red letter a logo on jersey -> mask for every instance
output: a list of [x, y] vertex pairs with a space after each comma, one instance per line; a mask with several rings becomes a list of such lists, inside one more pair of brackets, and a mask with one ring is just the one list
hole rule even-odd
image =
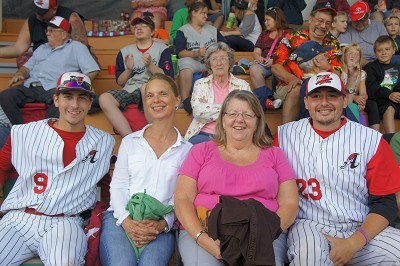
[[344, 169], [348, 166], [350, 166], [351, 169], [353, 169], [359, 166], [360, 163], [359, 162], [357, 159], [359, 155], [359, 153], [352, 153], [340, 168], [343, 169]]
[[90, 161], [88, 162], [92, 163], [95, 163], [97, 160], [96, 161], [95, 157], [97, 153], [97, 151], [95, 150], [91, 150], [93, 151], [90, 151], [88, 155], [82, 160], [82, 162], [86, 162], [90, 157]]

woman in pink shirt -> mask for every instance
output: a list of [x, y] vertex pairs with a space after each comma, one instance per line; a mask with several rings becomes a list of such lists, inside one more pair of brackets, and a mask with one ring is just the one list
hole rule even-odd
[[186, 133], [185, 138], [193, 144], [195, 144], [207, 141], [214, 135], [216, 119], [218, 118], [221, 108], [222, 103], [230, 92], [234, 90], [245, 90], [250, 91], [250, 87], [247, 82], [232, 75], [230, 71], [234, 64], [234, 55], [232, 49], [225, 43], [219, 42], [209, 46], [206, 51], [205, 56], [205, 63], [208, 70], [212, 74], [205, 78], [197, 80], [193, 88], [193, 92], [191, 98], [191, 104], [193, 111], [193, 119]]
[[[202, 224], [208, 223], [202, 219], [218, 202], [221, 195], [230, 196], [242, 200], [253, 198], [263, 204], [265, 208], [277, 214], [281, 220], [280, 227], [284, 231], [292, 224], [296, 216], [298, 208], [298, 196], [295, 174], [283, 152], [280, 148], [270, 146], [273, 140], [266, 136], [263, 110], [257, 98], [253, 93], [242, 90], [235, 90], [230, 93], [222, 104], [221, 111], [217, 121], [214, 141], [204, 142], [194, 146], [180, 168], [178, 181], [175, 193], [175, 211], [181, 225], [178, 243], [184, 265], [222, 265], [219, 239], [215, 241], [204, 231]], [[287, 251], [279, 245], [285, 246], [285, 234], [273, 242], [276, 257], [277, 265], [282, 262], [281, 257]]]

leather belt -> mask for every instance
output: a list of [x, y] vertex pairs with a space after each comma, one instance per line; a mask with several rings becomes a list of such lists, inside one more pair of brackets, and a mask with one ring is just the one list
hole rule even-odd
[[[62, 217], [67, 216], [64, 213], [52, 215], [45, 214], [36, 210], [37, 209], [31, 208], [25, 208], [24, 212], [30, 214], [32, 214], [40, 216], [57, 217]], [[77, 215], [67, 215], [70, 217], [74, 217]]]
[[32, 82], [30, 85], [30, 87], [42, 87], [42, 86], [41, 82]]

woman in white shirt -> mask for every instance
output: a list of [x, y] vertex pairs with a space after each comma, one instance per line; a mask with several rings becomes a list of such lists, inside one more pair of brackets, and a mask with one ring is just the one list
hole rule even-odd
[[[102, 265], [166, 265], [173, 253], [175, 240], [174, 234], [170, 230], [175, 220], [174, 212], [169, 213], [159, 220], [146, 220], [138, 221], [131, 219], [125, 206], [134, 194], [144, 192], [166, 205], [172, 205], [174, 192], [179, 168], [186, 156], [192, 145], [182, 138], [179, 132], [173, 125], [175, 112], [180, 102], [177, 87], [174, 81], [167, 75], [156, 73], [149, 80], [143, 94], [143, 102], [146, 115], [152, 123], [141, 130], [130, 134], [124, 137], [119, 148], [118, 157], [110, 186], [110, 207], [103, 217], [102, 223], [99, 253]], [[146, 246], [137, 258], [136, 257], [132, 244], [140, 248]]]

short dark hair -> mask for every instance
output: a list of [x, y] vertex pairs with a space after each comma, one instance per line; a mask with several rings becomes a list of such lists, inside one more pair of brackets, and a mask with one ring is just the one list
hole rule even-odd
[[376, 40], [374, 44], [374, 52], [376, 51], [376, 47], [381, 44], [390, 42], [395, 50], [396, 50], [396, 45], [394, 39], [387, 35], [381, 35], [383, 36], [379, 36]]

